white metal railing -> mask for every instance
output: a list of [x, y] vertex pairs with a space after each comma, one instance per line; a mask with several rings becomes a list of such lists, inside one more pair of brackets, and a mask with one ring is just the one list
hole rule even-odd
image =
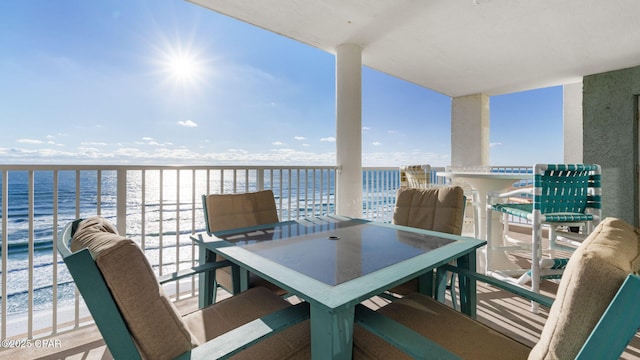
[[[225, 166], [109, 166], [87, 165], [1, 165], [1, 235], [0, 339], [46, 337], [83, 325], [90, 317], [62, 261], [53, 245], [64, 225], [77, 218], [100, 215], [116, 223], [118, 230], [140, 244], [158, 275], [192, 266], [197, 260], [197, 252], [188, 236], [205, 228], [200, 195], [208, 193], [230, 193], [273, 189], [281, 220], [335, 213], [335, 167]], [[399, 184], [397, 168], [363, 168], [363, 213], [365, 218], [389, 222], [395, 201], [395, 191]], [[195, 279], [178, 283], [166, 290], [177, 298], [195, 295]]]
[[[231, 193], [273, 189], [280, 219], [286, 220], [335, 213], [335, 167], [233, 166], [109, 166], [85, 165], [0, 165], [1, 179], [1, 239], [0, 339], [45, 337], [80, 326], [91, 319], [62, 261], [53, 245], [65, 224], [77, 218], [101, 215], [116, 223], [119, 231], [140, 244], [158, 275], [192, 266], [197, 260], [197, 251], [188, 236], [205, 228], [200, 195], [208, 193]], [[363, 218], [390, 223], [392, 217], [396, 191], [400, 185], [399, 167], [363, 167]], [[195, 296], [195, 278], [177, 283], [166, 289], [175, 298]], [[431, 183], [446, 183], [434, 175], [443, 168], [432, 167]], [[524, 167], [507, 167], [494, 171], [516, 171]]]
[[391, 222], [395, 203], [396, 192], [400, 185], [400, 175], [398, 167], [390, 168], [363, 168], [363, 217], [371, 220], [385, 222]]

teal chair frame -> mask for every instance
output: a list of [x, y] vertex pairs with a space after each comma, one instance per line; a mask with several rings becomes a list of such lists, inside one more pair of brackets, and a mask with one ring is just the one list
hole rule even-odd
[[[531, 280], [531, 291], [539, 292], [541, 278], [561, 276], [566, 259], [551, 260], [542, 258], [542, 226], [546, 224], [550, 225], [549, 236], [550, 250], [559, 249], [572, 251], [576, 248], [562, 245], [557, 242], [559, 232], [555, 230], [559, 226], [584, 226], [582, 235], [565, 231], [561, 232], [562, 236], [568, 238], [575, 246], [589, 234], [601, 219], [601, 167], [596, 164], [535, 164], [534, 169], [533, 187], [513, 191], [501, 194], [489, 194], [487, 201], [487, 239], [491, 239], [491, 212], [496, 211], [503, 213], [504, 225], [506, 230], [508, 215], [529, 220], [532, 224], [532, 240], [530, 245], [532, 257], [531, 268], [518, 279], [518, 283], [522, 285]], [[495, 203], [500, 199], [506, 199], [525, 194], [532, 197], [532, 203]], [[492, 265], [488, 256], [487, 261], [487, 269], [493, 272]], [[532, 302], [532, 310], [537, 311], [537, 304]], [[505, 231], [503, 235], [503, 243], [507, 236]]]
[[[91, 254], [87, 248], [72, 253], [69, 248], [69, 243], [80, 219], [66, 225], [57, 240], [56, 247], [73, 278], [112, 356], [116, 359], [141, 359], [133, 338], [118, 307]], [[304, 302], [288, 308], [275, 312], [253, 321], [205, 343], [178, 357], [179, 360], [194, 359], [225, 359], [258, 342], [269, 336], [309, 318], [309, 304]], [[164, 276], [157, 279], [161, 284], [201, 273], [215, 273], [215, 269], [230, 265], [228, 261], [211, 263]]]

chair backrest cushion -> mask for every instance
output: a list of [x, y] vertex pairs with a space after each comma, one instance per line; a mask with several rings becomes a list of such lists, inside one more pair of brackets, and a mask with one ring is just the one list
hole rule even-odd
[[232, 194], [210, 194], [204, 196], [204, 206], [206, 207], [207, 223], [207, 231], [212, 232], [227, 230], [237, 228], [276, 223], [279, 221], [273, 192], [270, 189], [256, 192]]
[[84, 248], [88, 249], [94, 258], [98, 254], [103, 250], [115, 245], [116, 242], [125, 238], [119, 237], [108, 236], [105, 234], [118, 234], [116, 227], [113, 224], [102, 217], [94, 216], [84, 220], [79, 224], [70, 244], [70, 251], [75, 252]]
[[422, 189], [408, 188], [398, 190], [396, 196], [396, 203], [393, 216], [393, 224], [407, 226], [459, 235], [461, 234], [463, 221], [464, 209], [464, 197], [463, 188], [456, 186], [447, 186]]
[[629, 273], [637, 273], [640, 266], [640, 243], [638, 233], [634, 228], [620, 219], [608, 218], [601, 222], [572, 255], [562, 276], [555, 299], [539, 340], [530, 353], [529, 359], [573, 359], [577, 354]]
[[101, 217], [92, 217], [81, 222], [72, 240], [72, 249], [86, 247], [90, 250], [98, 266], [143, 357], [151, 359], [172, 359], [198, 345], [198, 342], [184, 323], [173, 303], [161, 287], [146, 257], [138, 245], [131, 240], [117, 234], [116, 229]]

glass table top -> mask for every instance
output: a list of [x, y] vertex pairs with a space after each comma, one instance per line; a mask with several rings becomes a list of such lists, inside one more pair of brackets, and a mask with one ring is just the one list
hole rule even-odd
[[334, 286], [444, 246], [456, 240], [396, 229], [358, 220], [336, 221], [330, 221], [281, 223], [269, 228], [241, 233], [232, 234], [217, 237], [329, 285]]

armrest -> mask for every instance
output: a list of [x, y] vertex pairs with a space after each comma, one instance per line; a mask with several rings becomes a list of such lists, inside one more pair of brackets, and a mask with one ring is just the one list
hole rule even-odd
[[461, 359], [459, 357], [438, 344], [403, 325], [358, 303], [355, 310], [355, 322], [373, 334], [380, 337], [391, 344], [404, 352], [414, 358], [424, 358], [424, 354], [428, 353], [431, 358], [447, 360], [450, 359]]
[[192, 268], [183, 270], [158, 277], [158, 283], [163, 284], [169, 282], [174, 281], [191, 276], [208, 271], [210, 271], [229, 266], [233, 263], [225, 259], [224, 261], [212, 262], [192, 267]]
[[447, 264], [438, 268], [440, 269], [453, 272], [468, 277], [477, 281], [481, 281], [527, 299], [534, 301], [546, 307], [550, 307], [554, 300], [553, 298], [533, 292], [520, 286], [510, 283], [488, 276]]
[[529, 195], [533, 195], [534, 192], [532, 187], [524, 187], [526, 188], [521, 188], [514, 190], [502, 193], [496, 192], [489, 192], [487, 196], [489, 198], [507, 198], [519, 195], [525, 194]]
[[206, 359], [225, 359], [256, 343], [289, 327], [308, 319], [310, 315], [310, 307], [308, 302], [303, 302], [267, 315], [228, 332], [213, 339], [191, 350], [191, 352], [183, 354], [179, 359], [189, 359], [193, 360]]
[[[578, 354], [576, 359], [580, 360], [585, 359], [618, 359], [625, 349], [630, 341], [635, 335], [640, 325], [640, 307], [637, 306], [637, 300], [640, 296], [640, 276], [633, 274], [629, 274], [619, 290], [609, 305]], [[606, 346], [603, 346], [603, 339], [606, 339]]]

